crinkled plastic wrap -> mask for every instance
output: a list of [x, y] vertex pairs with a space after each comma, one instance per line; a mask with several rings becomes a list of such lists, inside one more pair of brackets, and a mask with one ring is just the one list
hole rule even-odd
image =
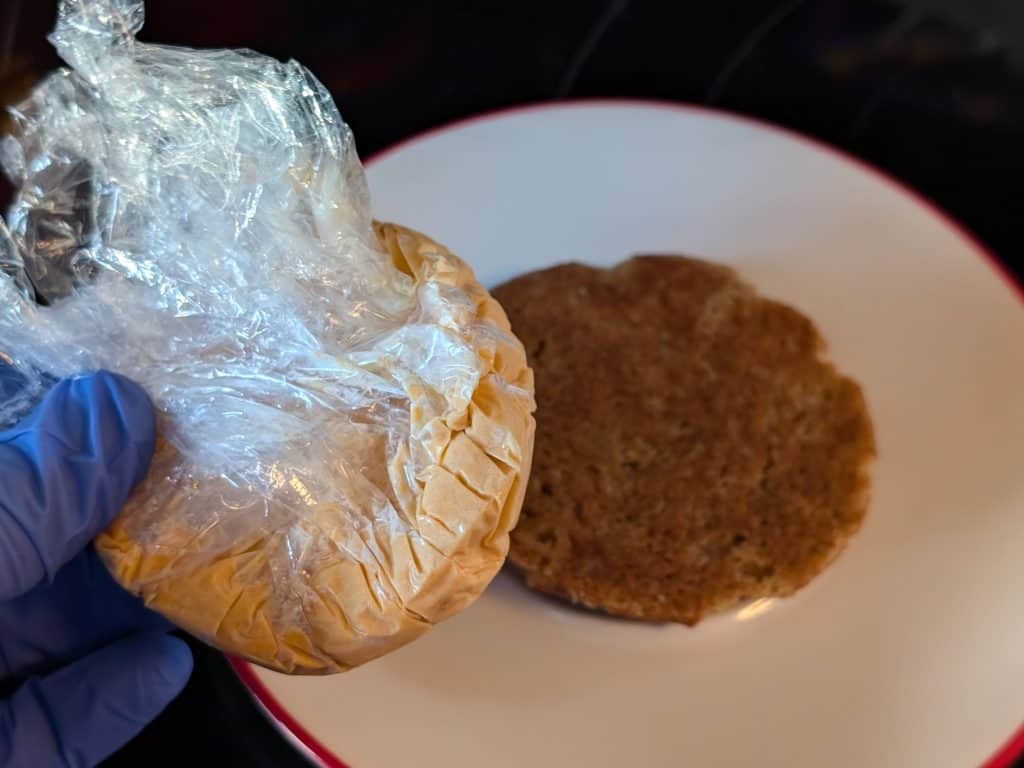
[[143, 384], [157, 405], [160, 438], [149, 476], [96, 545], [115, 578], [175, 622], [215, 645], [281, 671], [313, 673], [341, 671], [395, 648], [467, 605], [481, 592], [505, 559], [533, 450], [532, 377], [503, 312], [458, 258], [417, 232], [373, 222], [353, 139], [324, 88], [305, 68], [244, 51], [199, 51], [137, 42], [144, 12], [138, 0], [64, 0], [52, 41], [72, 69], [51, 74], [15, 113], [18, 133], [2, 142], [2, 164], [19, 189], [0, 243], [0, 352], [30, 381], [22, 396], [3, 405], [0, 420], [13, 422], [55, 378], [95, 369], [115, 370]]

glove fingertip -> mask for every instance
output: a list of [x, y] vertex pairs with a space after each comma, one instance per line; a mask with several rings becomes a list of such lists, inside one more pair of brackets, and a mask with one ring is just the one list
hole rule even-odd
[[193, 659], [191, 651], [187, 644], [179, 638], [169, 635], [161, 635], [154, 638], [154, 652], [160, 656], [155, 666], [155, 671], [162, 679], [167, 693], [172, 697], [177, 695], [185, 686], [193, 670]]
[[60, 380], [33, 412], [16, 426], [0, 434], [0, 555], [0, 599], [22, 594], [44, 579], [53, 580], [57, 571], [112, 521], [148, 470], [155, 442], [155, 418], [152, 403], [144, 390], [126, 378], [106, 371]]
[[6, 734], [12, 747], [5, 756], [0, 738], [0, 765], [95, 765], [133, 738], [182, 691], [192, 668], [191, 652], [182, 640], [162, 635], [134, 635], [105, 647], [43, 677], [29, 679], [5, 702], [0, 702], [0, 727], [4, 727], [3, 716], [7, 715]]
[[156, 427], [152, 401], [142, 387], [121, 375], [103, 370], [76, 378], [72, 384], [83, 398], [92, 405], [92, 412], [100, 414], [116, 414], [119, 419], [115, 429], [112, 425], [101, 425], [123, 435], [124, 439], [134, 447], [135, 453], [128, 467], [130, 484], [125, 490], [125, 495], [143, 478], [148, 468], [155, 445]]

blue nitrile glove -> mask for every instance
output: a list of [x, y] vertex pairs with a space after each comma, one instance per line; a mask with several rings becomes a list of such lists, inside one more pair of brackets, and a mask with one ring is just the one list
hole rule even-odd
[[[154, 418], [150, 400], [136, 384], [106, 372], [58, 382], [32, 414], [15, 427], [0, 434], [0, 697], [0, 749], [0, 767], [93, 766], [133, 737], [183, 689], [193, 662], [186, 643], [166, 634], [167, 624], [114, 582], [88, 543], [118, 512], [132, 488], [145, 474], [154, 446]], [[9, 398], [18, 381], [8, 367], [0, 372], [0, 394]]]

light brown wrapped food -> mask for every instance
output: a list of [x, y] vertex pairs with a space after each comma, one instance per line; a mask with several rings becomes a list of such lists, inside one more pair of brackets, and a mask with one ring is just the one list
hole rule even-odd
[[15, 113], [16, 131], [4, 140], [0, 161], [16, 186], [0, 284], [4, 357], [35, 392], [61, 377], [105, 368], [133, 380], [151, 396], [157, 416], [159, 443], [147, 476], [96, 547], [118, 581], [177, 624], [225, 650], [287, 673], [339, 672], [397, 647], [469, 604], [500, 568], [519, 509], [533, 444], [533, 377], [503, 312], [459, 259], [421, 234], [375, 221], [353, 137], [326, 89], [303, 66], [243, 51], [176, 48], [137, 40], [144, 16], [142, 0], [61, 0], [52, 40], [68, 66], [44, 79]]
[[[351, 494], [348, 505], [322, 499], [311, 481], [286, 469], [303, 459], [283, 462], [278, 485], [299, 501], [289, 505], [287, 492], [262, 499], [218, 476], [192, 477], [169, 442], [161, 442], [148, 476], [117, 519], [95, 544], [116, 580], [180, 626], [227, 651], [268, 667], [291, 673], [340, 672], [403, 645], [473, 601], [501, 567], [520, 508], [531, 460], [534, 428], [531, 373], [521, 344], [511, 333], [506, 315], [459, 258], [419, 233], [390, 224], [376, 224], [375, 232], [398, 271], [414, 280], [417, 294], [432, 288], [447, 296], [443, 310], [433, 319], [474, 351], [480, 369], [466, 380], [476, 385], [466, 398], [459, 380], [447, 390], [427, 388], [422, 380], [408, 378], [405, 390], [408, 423], [398, 441], [395, 428], [351, 430], [351, 414], [344, 416], [337, 452], [350, 460], [336, 469], [355, 473], [344, 484]], [[215, 526], [205, 515], [190, 514], [191, 483], [205, 483], [204, 496], [219, 494], [225, 509], [235, 509], [235, 518], [221, 514]], [[382, 377], [403, 378], [382, 359], [372, 365]], [[253, 525], [253, 516], [261, 516], [267, 526]]]

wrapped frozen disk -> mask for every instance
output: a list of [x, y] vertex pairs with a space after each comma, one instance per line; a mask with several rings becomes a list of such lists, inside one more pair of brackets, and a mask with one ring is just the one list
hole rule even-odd
[[[116, 579], [177, 624], [227, 651], [286, 672], [320, 673], [344, 670], [391, 650], [468, 605], [501, 567], [519, 511], [533, 446], [532, 375], [503, 312], [460, 259], [421, 234], [371, 219], [363, 174], [351, 135], [326, 91], [305, 68], [244, 51], [200, 51], [138, 42], [143, 13], [139, 0], [63, 0], [52, 41], [71, 68], [51, 74], [15, 112], [17, 133], [2, 144], [2, 162], [17, 188], [0, 254], [0, 351], [29, 381], [30, 396], [58, 377], [101, 368], [119, 372], [143, 384], [157, 406], [160, 438], [150, 472], [116, 521], [95, 543]], [[11, 423], [31, 404], [28, 395], [3, 407], [0, 419]]]

